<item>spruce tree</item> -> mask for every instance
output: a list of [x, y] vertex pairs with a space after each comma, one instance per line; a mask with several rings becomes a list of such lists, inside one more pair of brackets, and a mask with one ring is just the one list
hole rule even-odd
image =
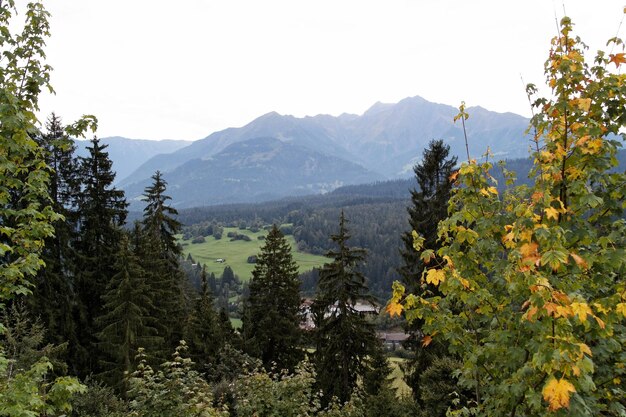
[[303, 357], [303, 351], [301, 347], [300, 314], [301, 299], [299, 290], [298, 267], [291, 254], [291, 248], [281, 231], [274, 225], [265, 239], [265, 243], [257, 257], [249, 287], [250, 293], [244, 307], [243, 328], [244, 348], [247, 353], [260, 359], [267, 370], [273, 367], [293, 371]]
[[169, 296], [168, 286], [164, 285], [170, 281], [163, 277], [161, 272], [164, 268], [165, 262], [160, 258], [159, 245], [151, 234], [146, 234], [140, 222], [136, 221], [130, 235], [132, 251], [144, 276], [144, 280], [148, 289], [148, 294], [151, 300], [149, 315], [156, 319], [153, 325], [157, 330], [159, 338], [157, 343], [153, 345], [146, 351], [147, 357], [153, 365], [157, 365], [171, 354], [171, 350], [169, 345], [166, 341], [168, 330], [167, 323], [163, 321], [167, 314], [165, 306], [168, 304], [167, 299]]
[[220, 333], [224, 344], [229, 344], [238, 348], [240, 347], [241, 343], [241, 339], [239, 333], [236, 333], [233, 327], [227, 309], [220, 308], [218, 315], [218, 325], [220, 329]]
[[79, 222], [79, 235], [76, 245], [79, 257], [79, 268], [76, 281], [76, 289], [78, 297], [76, 312], [78, 323], [77, 333], [80, 345], [76, 352], [77, 357], [72, 360], [71, 364], [76, 367], [75, 372], [81, 376], [99, 371], [97, 353], [95, 348], [97, 331], [94, 320], [103, 314], [103, 298], [108, 281], [118, 272], [115, 267], [117, 254], [122, 233], [120, 228], [125, 222], [127, 205], [123, 192], [112, 186], [116, 174], [112, 171], [112, 163], [105, 150], [107, 145], [102, 145], [96, 137], [87, 148], [89, 155], [81, 160], [81, 170], [83, 189], [80, 194], [78, 202]]
[[142, 222], [142, 231], [145, 241], [146, 256], [148, 256], [147, 263], [152, 264], [146, 266], [151, 271], [149, 285], [153, 290], [153, 294], [159, 301], [161, 315], [158, 317], [165, 330], [164, 336], [167, 349], [172, 350], [178, 345], [183, 336], [183, 323], [186, 316], [186, 303], [183, 294], [183, 281], [185, 277], [180, 265], [179, 258], [181, 252], [176, 240], [175, 236], [180, 230], [181, 225], [175, 218], [177, 211], [168, 204], [170, 197], [165, 194], [167, 185], [165, 181], [158, 170], [152, 177], [153, 183], [145, 188], [143, 201], [146, 202]]
[[424, 268], [424, 264], [419, 255], [413, 246], [413, 236], [411, 232], [415, 231], [424, 238], [424, 247], [436, 251], [437, 247], [437, 226], [439, 221], [447, 217], [447, 206], [453, 184], [450, 178], [453, 172], [457, 161], [457, 157], [449, 157], [449, 147], [441, 139], [430, 141], [427, 149], [423, 151], [422, 161], [415, 165], [413, 169], [419, 190], [411, 189], [411, 204], [407, 209], [409, 216], [410, 229], [402, 235], [403, 248], [401, 250], [403, 264], [398, 270], [404, 283], [412, 289], [420, 287], [421, 274]]
[[[410, 230], [402, 235], [403, 246], [401, 253], [403, 264], [398, 270], [405, 285], [417, 293], [439, 294], [436, 287], [422, 282], [422, 272], [426, 266], [420, 255], [413, 247], [413, 231], [417, 232], [424, 240], [424, 247], [434, 252], [429, 264], [433, 265], [441, 261], [435, 254], [439, 246], [437, 239], [437, 227], [439, 222], [447, 217], [447, 207], [453, 185], [451, 177], [458, 158], [449, 156], [449, 146], [444, 144], [442, 140], [432, 140], [423, 152], [422, 161], [414, 166], [414, 171], [419, 190], [411, 189], [411, 204], [408, 208]], [[422, 404], [422, 385], [429, 382], [420, 377], [438, 358], [447, 356], [447, 347], [438, 341], [423, 346], [422, 342], [421, 323], [418, 319], [405, 328], [410, 335], [404, 346], [414, 352], [414, 356], [403, 365], [405, 380], [412, 390], [413, 396], [418, 404]]]
[[317, 386], [322, 392], [322, 401], [325, 406], [334, 396], [342, 403], [349, 400], [359, 381], [370, 369], [368, 365], [368, 355], [376, 353], [377, 340], [373, 326], [355, 308], [358, 301], [374, 303], [369, 293], [365, 278], [359, 270], [359, 266], [365, 260], [365, 250], [356, 248], [350, 248], [347, 243], [350, 237], [346, 224], [345, 216], [342, 210], [339, 223], [339, 233], [330, 237], [339, 248], [326, 254], [334, 260], [320, 268], [316, 297], [313, 306], [315, 329], [314, 336], [316, 351], [314, 355], [314, 363], [317, 376]]
[[103, 296], [104, 304], [104, 314], [96, 320], [102, 330], [98, 333], [99, 347], [104, 354], [104, 379], [111, 385], [119, 389], [124, 397], [128, 388], [128, 377], [134, 370], [134, 358], [139, 354], [139, 348], [144, 348], [147, 352], [160, 343], [154, 317], [150, 315], [153, 308], [150, 289], [146, 283], [144, 273], [140, 267], [138, 260], [131, 250], [128, 237], [124, 235], [120, 244], [115, 267], [118, 272], [108, 283], [106, 292]]
[[46, 238], [42, 256], [46, 267], [39, 270], [34, 280], [33, 295], [28, 301], [31, 312], [42, 321], [47, 330], [45, 334], [46, 341], [53, 344], [69, 343], [69, 349], [74, 349], [76, 345], [75, 324], [71, 309], [75, 302], [74, 283], [77, 258], [75, 249], [77, 222], [77, 204], [76, 197], [80, 191], [80, 178], [77, 159], [74, 155], [75, 147], [74, 143], [66, 134], [60, 118], [53, 113], [46, 122], [46, 133], [34, 137], [42, 150], [44, 158], [50, 169], [49, 191], [52, 208], [64, 217], [53, 222], [54, 236]]
[[172, 259], [172, 262], [178, 263], [178, 256], [181, 252], [179, 245], [177, 244], [175, 234], [179, 233], [181, 228], [181, 223], [174, 217], [178, 215], [177, 210], [170, 206], [167, 201], [172, 199], [165, 194], [167, 185], [167, 182], [163, 179], [160, 171], [156, 171], [152, 177], [153, 183], [144, 189], [144, 197], [142, 200], [146, 202], [146, 206], [144, 209], [143, 224], [146, 231], [153, 234], [158, 237], [162, 252]]
[[184, 334], [184, 338], [187, 343], [189, 356], [201, 372], [206, 371], [206, 365], [215, 360], [219, 351], [223, 344], [223, 338], [220, 326], [218, 315], [214, 307], [211, 294], [208, 283], [206, 268], [203, 266], [201, 278], [201, 291], [198, 298], [195, 301], [195, 305], [187, 320]]

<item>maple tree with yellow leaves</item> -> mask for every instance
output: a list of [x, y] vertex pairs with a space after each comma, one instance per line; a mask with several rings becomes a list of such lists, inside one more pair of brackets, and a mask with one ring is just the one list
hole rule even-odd
[[[569, 17], [560, 21], [560, 34], [554, 38], [545, 69], [550, 97], [536, 97], [539, 91], [531, 84], [527, 89], [537, 113], [532, 119], [531, 128], [534, 132], [534, 186], [514, 186], [514, 175], [502, 165], [507, 184], [501, 193], [492, 174], [493, 163], [470, 160], [460, 166], [447, 218], [439, 224], [438, 234], [443, 247], [436, 253], [442, 262], [429, 265], [421, 280], [437, 286], [442, 296], [419, 296], [407, 293], [402, 285], [396, 282], [388, 310], [392, 314], [404, 314], [409, 320], [422, 319], [425, 345], [435, 338], [445, 338], [452, 352], [463, 358], [458, 383], [474, 392], [473, 403], [449, 411], [453, 415], [518, 416], [556, 415], [581, 416], [617, 416], [626, 414], [626, 233], [625, 208], [626, 174], [615, 170], [621, 133], [626, 124], [626, 76], [620, 73], [626, 54], [598, 52], [592, 65], [585, 61], [584, 44], [573, 33]], [[625, 48], [621, 40], [613, 37], [608, 44], [611, 48]], [[415, 248], [421, 250], [422, 238], [416, 230]], [[434, 259], [432, 252], [423, 256]]]

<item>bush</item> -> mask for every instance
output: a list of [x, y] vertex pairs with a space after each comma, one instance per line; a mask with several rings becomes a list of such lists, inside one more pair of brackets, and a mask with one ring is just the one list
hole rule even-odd
[[206, 241], [206, 240], [203, 236], [199, 236], [194, 238], [193, 238], [191, 242], [192, 244], [196, 244], [205, 243]]
[[72, 399], [72, 411], [71, 415], [77, 417], [120, 417], [128, 415], [128, 405], [114, 393], [113, 389], [101, 383], [89, 379], [85, 381], [87, 388], [85, 392], [78, 394]]
[[292, 374], [267, 372], [261, 369], [240, 379], [235, 388], [235, 412], [238, 417], [262, 417], [277, 416], [286, 417], [309, 416], [332, 417], [365, 417], [365, 411], [361, 399], [355, 396], [343, 405], [333, 401], [325, 410], [320, 407], [319, 392], [314, 388], [315, 378], [309, 364], [305, 362]]
[[280, 231], [286, 236], [288, 235], [292, 235], [294, 231], [294, 227], [291, 225], [284, 225], [280, 227]]
[[130, 379], [130, 389], [132, 415], [137, 417], [186, 416], [225, 417], [229, 414], [212, 406], [213, 402], [212, 390], [208, 383], [193, 369], [193, 362], [189, 359], [181, 356], [187, 350], [186, 343], [182, 341], [174, 354], [172, 360], [161, 365], [161, 369], [157, 371], [153, 370], [147, 363], [145, 356], [141, 351], [139, 365]]

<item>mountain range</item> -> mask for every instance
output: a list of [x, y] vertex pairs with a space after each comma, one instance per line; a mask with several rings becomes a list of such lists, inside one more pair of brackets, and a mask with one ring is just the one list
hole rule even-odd
[[[158, 141], [137, 139], [130, 139], [122, 137], [108, 137], [100, 139], [100, 144], [106, 144], [109, 157], [113, 162], [113, 167], [116, 172], [116, 183], [131, 174], [141, 165], [156, 155], [170, 153], [189, 145], [192, 142], [181, 140], [162, 140]], [[76, 140], [76, 155], [84, 157], [88, 155], [87, 147], [91, 145], [89, 140]]]
[[[430, 102], [420, 97], [411, 97], [394, 104], [376, 103], [362, 115], [344, 114], [339, 116], [321, 115], [299, 118], [274, 112], [266, 114], [239, 128], [231, 128], [216, 132], [202, 139], [169, 151], [158, 151], [139, 163], [139, 158], [133, 157], [134, 167], [120, 165], [109, 149], [119, 179], [118, 186], [124, 189], [131, 206], [137, 207], [144, 189], [150, 182], [150, 176], [159, 169], [167, 182], [173, 205], [179, 208], [215, 204], [265, 201], [286, 196], [329, 192], [338, 186], [406, 177], [412, 174], [412, 169], [430, 140], [440, 138], [450, 145], [451, 153], [467, 160], [463, 130], [460, 122], [454, 123], [453, 118], [459, 112], [455, 107]], [[510, 159], [528, 156], [530, 142], [526, 130], [529, 120], [513, 113], [492, 112], [480, 107], [467, 108], [470, 117], [466, 122], [470, 156], [475, 159], [490, 149], [497, 159]], [[181, 144], [176, 142], [169, 145], [175, 147]]]

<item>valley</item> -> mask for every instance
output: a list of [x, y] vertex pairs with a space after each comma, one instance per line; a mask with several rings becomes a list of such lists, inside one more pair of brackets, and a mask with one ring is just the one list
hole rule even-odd
[[[267, 230], [261, 230], [254, 232], [248, 229], [242, 229], [234, 227], [225, 227], [221, 239], [215, 239], [214, 235], [204, 237], [205, 242], [193, 243], [194, 238], [183, 239], [181, 235], [176, 235], [182, 247], [182, 252], [184, 257], [191, 255], [195, 261], [206, 267], [206, 273], [213, 273], [217, 276], [221, 275], [225, 267], [231, 267], [236, 276], [243, 282], [248, 282], [254, 268], [254, 263], [247, 260], [252, 257], [256, 257], [259, 253], [264, 242], [264, 238], [267, 234]], [[292, 255], [299, 268], [301, 274], [328, 262], [328, 258], [298, 251], [296, 242], [291, 234], [285, 237], [292, 249]], [[250, 240], [239, 239], [235, 240], [227, 235], [234, 234], [247, 236]]]

